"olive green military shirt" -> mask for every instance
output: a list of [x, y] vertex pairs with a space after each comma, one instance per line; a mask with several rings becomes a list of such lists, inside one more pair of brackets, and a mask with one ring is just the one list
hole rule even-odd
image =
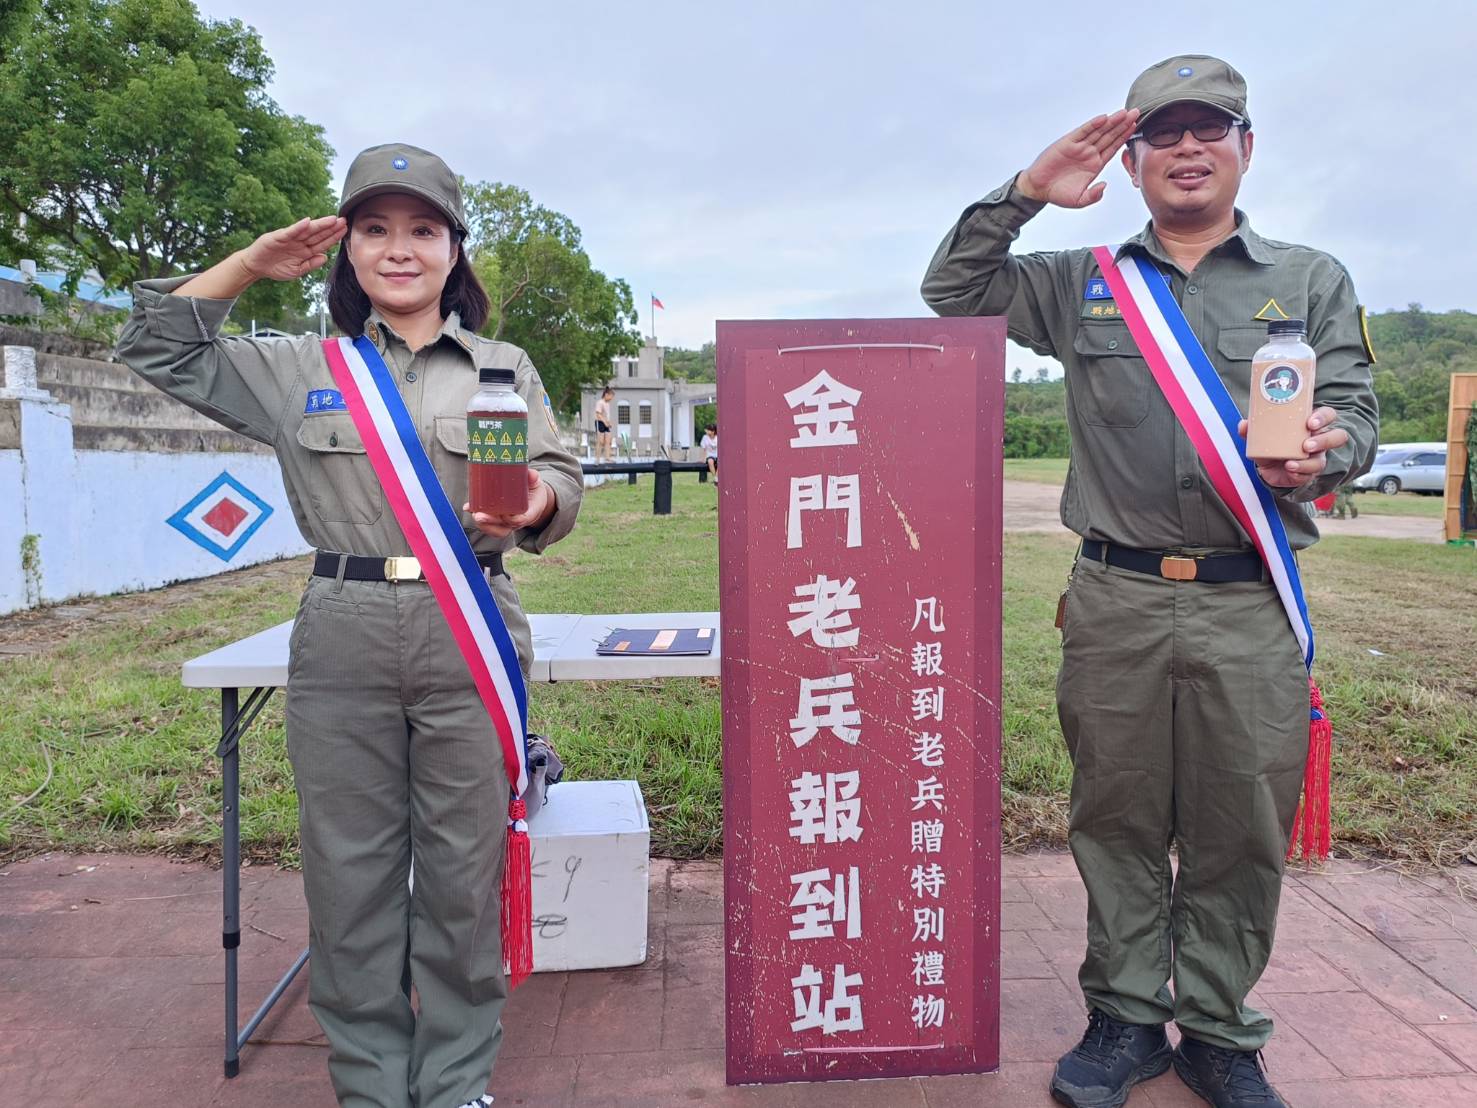
[[[216, 421], [276, 450], [287, 495], [304, 539], [319, 549], [369, 556], [405, 555], [411, 553], [347, 410], [321, 407], [322, 390], [337, 390], [318, 338], [260, 339], [219, 335], [233, 301], [171, 295], [188, 277], [137, 283], [133, 311], [117, 344], [120, 358], [155, 386]], [[429, 458], [452, 504], [459, 510], [468, 498], [466, 405], [478, 386], [478, 368], [514, 368], [515, 388], [530, 408], [528, 460], [557, 496], [557, 510], [544, 526], [497, 538], [478, 532], [469, 514], [462, 513], [462, 523], [477, 553], [502, 552], [517, 547], [536, 554], [572, 530], [584, 489], [580, 463], [560, 445], [542, 384], [528, 356], [517, 346], [484, 338], [462, 328], [455, 312], [447, 318], [437, 338], [413, 353], [375, 311], [364, 328], [391, 370]]]
[[[1115, 302], [1090, 283], [1101, 281], [1101, 271], [1088, 248], [1013, 256], [1009, 248], [1023, 225], [1046, 205], [1021, 195], [1013, 179], [966, 210], [937, 250], [922, 283], [922, 297], [939, 315], [1002, 315], [1011, 338], [1064, 364], [1072, 455], [1060, 509], [1065, 526], [1086, 538], [1152, 550], [1222, 551], [1251, 549], [1251, 540], [1211, 486], [1199, 458], [1141, 357]], [[1292, 547], [1305, 549], [1319, 537], [1309, 502], [1367, 470], [1376, 449], [1378, 418], [1361, 315], [1350, 277], [1339, 262], [1321, 251], [1261, 238], [1238, 210], [1236, 231], [1186, 275], [1168, 256], [1149, 227], [1120, 246], [1117, 257], [1144, 253], [1169, 275], [1174, 296], [1240, 411], [1248, 411], [1252, 355], [1266, 340], [1266, 319], [1302, 318], [1317, 356], [1315, 404], [1334, 408], [1350, 441], [1327, 452], [1327, 469], [1299, 489], [1273, 489]]]

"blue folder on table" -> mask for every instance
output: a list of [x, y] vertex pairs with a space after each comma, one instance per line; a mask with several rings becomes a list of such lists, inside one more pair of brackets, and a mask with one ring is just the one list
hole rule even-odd
[[715, 637], [714, 627], [696, 628], [668, 628], [614, 629], [596, 648], [597, 655], [705, 655], [711, 653]]

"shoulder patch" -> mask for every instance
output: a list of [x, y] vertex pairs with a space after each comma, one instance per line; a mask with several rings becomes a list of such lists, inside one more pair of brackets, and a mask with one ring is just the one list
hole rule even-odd
[[1377, 360], [1372, 344], [1368, 327], [1366, 307], [1359, 305], [1358, 310], [1359, 325], [1365, 352], [1370, 365], [1376, 364]]
[[542, 391], [542, 402], [545, 414], [551, 430], [557, 438], [559, 431], [553, 412], [551, 401], [546, 391]]
[[1273, 297], [1269, 299], [1253, 318], [1254, 321], [1265, 321], [1284, 320], [1290, 318]]

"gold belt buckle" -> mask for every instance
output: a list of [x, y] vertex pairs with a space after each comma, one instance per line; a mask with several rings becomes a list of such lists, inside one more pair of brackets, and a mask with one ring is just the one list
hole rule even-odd
[[386, 581], [399, 582], [418, 581], [422, 577], [420, 565], [417, 558], [410, 556], [393, 556], [385, 559], [384, 573]]
[[1161, 559], [1160, 573], [1163, 578], [1178, 581], [1190, 581], [1196, 579], [1198, 571], [1197, 559], [1188, 557], [1166, 556]]

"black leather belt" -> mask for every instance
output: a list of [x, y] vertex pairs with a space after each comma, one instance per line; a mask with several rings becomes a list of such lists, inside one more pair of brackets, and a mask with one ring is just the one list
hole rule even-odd
[[1196, 556], [1170, 552], [1142, 550], [1091, 540], [1082, 540], [1081, 556], [1119, 568], [1178, 581], [1194, 581], [1207, 583], [1252, 582], [1263, 580], [1264, 563], [1255, 552]]
[[[316, 576], [334, 578], [338, 577], [341, 561], [344, 565], [343, 576], [345, 580], [411, 582], [426, 580], [416, 558], [407, 556], [381, 557], [351, 555], [325, 551], [317, 551], [312, 572]], [[504, 574], [501, 552], [476, 555], [477, 564], [490, 571], [494, 577]]]

